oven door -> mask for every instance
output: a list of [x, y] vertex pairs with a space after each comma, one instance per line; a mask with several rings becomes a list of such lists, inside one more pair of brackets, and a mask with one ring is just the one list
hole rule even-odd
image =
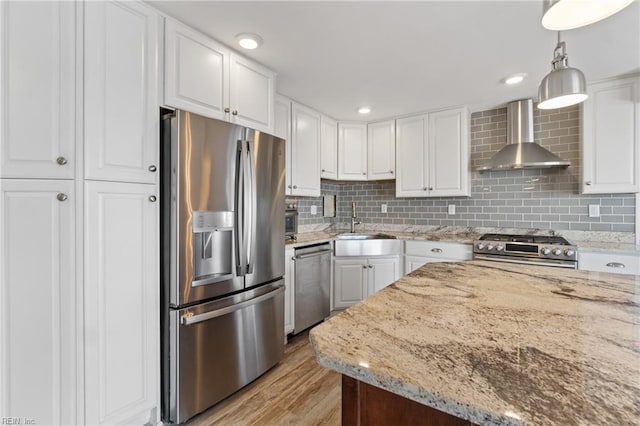
[[487, 260], [491, 261], [511, 263], [543, 266], [558, 267], [570, 269], [577, 269], [577, 262], [573, 261], [538, 258], [519, 256], [511, 256], [501, 255], [497, 256], [493, 255], [486, 255], [475, 253], [474, 252], [473, 257], [474, 260]]

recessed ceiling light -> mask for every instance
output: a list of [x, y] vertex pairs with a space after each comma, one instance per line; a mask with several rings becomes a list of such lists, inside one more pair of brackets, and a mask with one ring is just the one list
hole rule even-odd
[[526, 74], [522, 73], [518, 74], [515, 74], [507, 77], [503, 80], [504, 84], [510, 85], [514, 85], [522, 82], [526, 76]]
[[368, 114], [371, 112], [371, 108], [369, 107], [362, 107], [358, 109], [358, 113], [363, 115]]
[[258, 48], [263, 42], [262, 38], [256, 34], [252, 33], [240, 33], [235, 38], [239, 45], [245, 49], [249, 49], [250, 50]]

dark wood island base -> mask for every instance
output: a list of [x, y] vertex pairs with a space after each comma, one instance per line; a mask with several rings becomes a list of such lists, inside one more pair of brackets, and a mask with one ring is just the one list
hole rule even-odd
[[469, 426], [473, 423], [419, 403], [393, 393], [352, 378], [342, 374], [342, 426], [351, 426], [399, 425], [448, 426]]

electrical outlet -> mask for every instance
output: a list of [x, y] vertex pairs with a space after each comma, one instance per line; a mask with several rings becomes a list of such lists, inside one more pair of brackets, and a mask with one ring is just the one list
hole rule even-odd
[[382, 204], [381, 207], [381, 213], [387, 213], [387, 204]]
[[600, 217], [600, 206], [597, 204], [591, 204], [589, 205], [588, 206], [588, 216], [591, 217]]
[[455, 215], [456, 209], [456, 205], [452, 204], [453, 205], [448, 205], [448, 214], [451, 215]]
[[313, 215], [317, 215], [317, 207], [316, 205], [312, 205], [310, 208], [310, 214]]

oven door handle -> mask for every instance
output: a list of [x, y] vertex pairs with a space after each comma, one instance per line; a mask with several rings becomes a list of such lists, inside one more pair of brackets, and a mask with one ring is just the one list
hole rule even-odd
[[558, 263], [548, 262], [529, 259], [525, 260], [514, 259], [510, 259], [503, 256], [498, 257], [496, 256], [486, 256], [479, 254], [474, 254], [473, 260], [487, 260], [495, 262], [500, 262], [520, 264], [538, 266], [543, 266], [558, 267], [570, 269], [577, 269], [577, 262]]
[[219, 309], [196, 315], [188, 314], [182, 315], [180, 321], [182, 325], [192, 325], [222, 316], [259, 303], [275, 297], [285, 291], [285, 287], [282, 284], [275, 289], [267, 293], [251, 299], [229, 306]]

